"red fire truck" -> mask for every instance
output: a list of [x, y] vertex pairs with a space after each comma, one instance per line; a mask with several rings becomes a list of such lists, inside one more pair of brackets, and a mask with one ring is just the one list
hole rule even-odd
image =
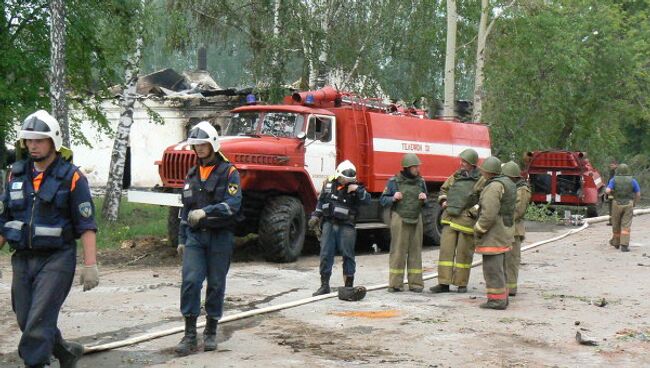
[[529, 181], [532, 191], [531, 202], [541, 204], [550, 204], [556, 207], [571, 208], [586, 210], [587, 216], [594, 217], [601, 211], [605, 193], [605, 184], [600, 174], [591, 164], [585, 152], [559, 151], [535, 151], [526, 153], [525, 157], [526, 165], [523, 175]]
[[[385, 231], [387, 212], [379, 205], [378, 200], [389, 178], [400, 171], [401, 158], [406, 153], [416, 153], [422, 161], [421, 171], [429, 191], [428, 205], [425, 214], [425, 242], [437, 245], [439, 241], [438, 217], [440, 209], [435, 200], [440, 186], [459, 166], [458, 154], [465, 148], [471, 147], [477, 150], [482, 160], [491, 154], [489, 131], [485, 125], [427, 119], [421, 110], [406, 109], [372, 100], [359, 98], [326, 86], [322, 90], [296, 93], [286, 97], [282, 104], [242, 106], [232, 110], [230, 121], [220, 134], [221, 151], [240, 171], [245, 220], [235, 229], [238, 235], [257, 233], [266, 258], [273, 261], [284, 262], [294, 261], [301, 252], [306, 232], [306, 219], [314, 209], [323, 182], [334, 172], [338, 162], [350, 159], [356, 166], [359, 181], [365, 184], [373, 199], [372, 205], [363, 207], [359, 217], [358, 229]], [[169, 223], [170, 239], [175, 240], [178, 221], [179, 193], [188, 170], [195, 162], [195, 154], [185, 142], [166, 148], [161, 161], [157, 162], [163, 185], [158, 192], [131, 191], [128, 196], [131, 201], [172, 206]]]

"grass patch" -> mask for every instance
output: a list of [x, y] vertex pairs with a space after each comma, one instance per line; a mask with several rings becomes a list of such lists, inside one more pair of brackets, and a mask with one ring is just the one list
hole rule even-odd
[[163, 206], [132, 203], [128, 202], [126, 198], [122, 198], [119, 213], [118, 220], [112, 224], [108, 223], [101, 218], [101, 210], [103, 203], [103, 198], [95, 198], [94, 202], [96, 210], [96, 220], [98, 227], [97, 245], [99, 249], [119, 248], [123, 241], [134, 239], [141, 237], [149, 237], [151, 236], [163, 238], [167, 238], [167, 225], [168, 207]]

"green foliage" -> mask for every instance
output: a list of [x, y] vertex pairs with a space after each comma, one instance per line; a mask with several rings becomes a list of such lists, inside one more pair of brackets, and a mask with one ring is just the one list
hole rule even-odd
[[602, 163], [608, 155], [626, 153], [627, 141], [638, 142], [639, 137], [626, 135], [629, 125], [645, 131], [648, 120], [647, 104], [648, 74], [648, 13], [629, 13], [615, 1], [599, 1], [581, 0], [555, 2], [529, 1], [518, 7], [511, 18], [501, 20], [493, 31], [492, 42], [489, 46], [486, 70], [487, 102], [485, 108], [485, 121], [491, 125], [496, 155], [503, 155], [537, 149], [564, 149], [588, 151], [595, 164]]
[[524, 218], [526, 220], [540, 222], [555, 223], [559, 223], [562, 219], [558, 212], [551, 208], [549, 204], [531, 204], [527, 208]]
[[[131, 203], [122, 199], [119, 209], [119, 213], [118, 220], [114, 223], [105, 222], [100, 216], [95, 217], [99, 228], [97, 239], [98, 248], [119, 248], [123, 241], [130, 240], [138, 237], [147, 236], [153, 236], [162, 238], [167, 237], [167, 220], [168, 208], [161, 206], [138, 204]], [[102, 208], [103, 202], [103, 198], [97, 198], [94, 200], [95, 208]]]

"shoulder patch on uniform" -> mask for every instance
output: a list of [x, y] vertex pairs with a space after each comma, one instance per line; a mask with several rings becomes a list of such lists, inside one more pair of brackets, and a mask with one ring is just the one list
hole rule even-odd
[[92, 206], [90, 202], [84, 202], [80, 204], [79, 203], [78, 210], [82, 217], [87, 218], [91, 217], [93, 213]]
[[230, 183], [228, 185], [228, 193], [232, 196], [236, 195], [239, 189], [239, 185], [238, 184]]

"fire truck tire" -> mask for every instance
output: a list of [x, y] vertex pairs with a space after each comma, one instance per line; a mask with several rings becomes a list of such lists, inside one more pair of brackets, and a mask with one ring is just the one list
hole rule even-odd
[[168, 236], [168, 244], [172, 247], [177, 247], [178, 243], [178, 237], [180, 225], [180, 220], [179, 215], [180, 207], [169, 207], [168, 216], [167, 226]]
[[263, 210], [260, 219], [258, 232], [260, 245], [264, 251], [264, 256], [268, 261], [277, 262], [292, 262], [296, 260], [301, 253], [304, 243], [306, 228], [306, 219], [302, 203], [296, 198], [288, 196], [278, 196], [269, 200]]
[[440, 245], [441, 227], [440, 220], [441, 208], [437, 202], [433, 200], [428, 200], [427, 205], [423, 209], [422, 216], [423, 214], [423, 245]]

